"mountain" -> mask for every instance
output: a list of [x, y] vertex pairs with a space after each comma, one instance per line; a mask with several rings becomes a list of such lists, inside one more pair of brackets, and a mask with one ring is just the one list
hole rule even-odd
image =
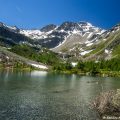
[[[5, 48], [0, 46], [0, 68], [3, 67], [3, 68], [10, 67], [18, 68], [31, 67], [29, 66], [40, 69], [45, 69], [43, 70], [48, 69], [48, 66], [47, 65], [40, 62], [37, 62], [33, 60], [23, 56], [24, 55], [19, 56], [21, 55], [14, 53], [16, 52], [12, 52]], [[24, 50], [19, 50], [19, 53], [22, 51]]]
[[96, 60], [105, 59], [107, 60], [113, 58], [120, 57], [120, 51], [119, 53], [120, 47], [120, 24], [117, 25], [110, 29], [106, 31], [102, 34], [101, 35], [96, 43], [94, 43], [90, 46], [86, 46], [82, 47], [83, 48], [79, 50], [81, 51], [79, 51], [81, 56], [85, 59], [88, 60]]
[[14, 26], [13, 27], [5, 25], [4, 23], [0, 23], [0, 45], [2, 46], [9, 47], [20, 44], [18, 45], [24, 44], [33, 47], [40, 48], [42, 47], [47, 48], [56, 53], [60, 54], [65, 54], [72, 58], [80, 59], [85, 60], [89, 60], [110, 59], [114, 57], [118, 57], [120, 53], [119, 51], [120, 49], [120, 45], [119, 47], [120, 41], [120, 24], [119, 24], [108, 30], [105, 30], [101, 28], [95, 26], [90, 23], [82, 21], [83, 22], [71, 22], [67, 21], [58, 26], [53, 24], [50, 24], [40, 29], [33, 29], [29, 30], [19, 29], [18, 27]]
[[[36, 45], [48, 48], [53, 50], [54, 51], [59, 52], [65, 48], [63, 47], [66, 47], [63, 43], [68, 44], [69, 49], [73, 47], [73, 45], [78, 44], [84, 43], [88, 40], [92, 41], [94, 39], [95, 42], [97, 37], [98, 38], [105, 30], [102, 29], [94, 26], [87, 22], [77, 22], [79, 23], [71, 22], [65, 22], [59, 26], [57, 26], [53, 24], [48, 25], [40, 29], [28, 30], [26, 30], [20, 29], [15, 26], [11, 27], [12, 26], [8, 26], [3, 23], [0, 23], [0, 30], [1, 44], [4, 40], [5, 43], [9, 45], [20, 44], [28, 44], [32, 46], [32, 45], [36, 46]], [[59, 47], [60, 45], [61, 47]], [[61, 45], [62, 43], [62, 46]]]
[[[87, 40], [98, 37], [102, 34], [105, 30], [102, 29], [94, 26], [87, 22], [77, 22], [79, 23], [71, 22], [64, 22], [64, 23], [59, 26], [58, 26], [51, 24], [44, 27], [38, 30], [20, 30], [20, 33], [32, 39], [38, 44], [39, 44], [44, 47], [46, 47], [53, 50], [53, 51], [60, 52], [65, 47], [58, 47], [66, 41], [67, 45], [69, 41], [69, 48], [73, 47], [74, 43], [75, 44], [86, 42], [86, 40]], [[55, 49], [56, 48], [58, 49]]]
[[5, 47], [9, 47], [19, 44], [27, 44], [33, 46], [34, 45], [33, 41], [34, 42], [33, 40], [28, 37], [27, 37], [24, 35], [20, 34], [20, 29], [15, 26], [8, 26], [5, 24], [1, 22], [0, 23], [0, 45]]
[[[19, 53], [18, 54], [15, 53], [15, 51], [11, 51], [14, 47], [19, 46], [23, 46], [25, 43], [25, 45], [30, 47], [31, 50], [31, 52], [34, 46], [36, 50], [36, 47], [34, 43], [33, 43], [34, 41], [28, 37], [25, 36], [19, 33], [20, 31], [20, 29], [15, 26], [11, 27], [12, 26], [8, 26], [1, 22], [0, 23], [0, 68], [1, 66], [4, 67], [18, 67], [18, 65], [22, 65], [19, 67], [26, 67], [30, 66], [41, 69], [48, 69], [47, 65], [40, 62], [36, 62], [36, 61], [19, 54], [20, 53], [23, 52], [28, 52], [23, 50], [25, 49], [19, 49]], [[34, 51], [37, 52], [37, 51], [38, 50]]]

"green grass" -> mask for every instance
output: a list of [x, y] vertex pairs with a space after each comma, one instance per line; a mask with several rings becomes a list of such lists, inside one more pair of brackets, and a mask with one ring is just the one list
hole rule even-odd
[[36, 50], [35, 48], [25, 45], [17, 45], [13, 47], [12, 47], [10, 51], [15, 53], [26, 58], [39, 62], [49, 65], [51, 65], [58, 64], [60, 60], [60, 58], [56, 55], [58, 54], [56, 54], [51, 51], [46, 49], [42, 49]]
[[120, 45], [118, 45], [113, 49], [112, 54], [114, 56], [120, 57]]
[[[87, 48], [86, 50], [94, 49], [94, 50], [84, 56], [85, 58], [90, 56], [93, 55], [99, 55], [103, 53], [106, 47], [107, 48], [114, 40], [115, 42], [115, 40], [120, 38], [120, 31], [116, 32], [118, 33], [113, 33], [112, 35], [108, 37], [106, 41], [101, 40], [99, 40], [103, 42], [101, 42], [97, 45], [94, 45]], [[116, 54], [118, 51], [117, 49]]]

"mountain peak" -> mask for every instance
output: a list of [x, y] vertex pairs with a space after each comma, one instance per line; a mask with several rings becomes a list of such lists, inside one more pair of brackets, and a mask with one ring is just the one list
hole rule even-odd
[[59, 30], [71, 31], [75, 29], [79, 29], [79, 25], [77, 23], [73, 22], [65, 21], [67, 22], [65, 22], [58, 27], [58, 31]]
[[[92, 40], [92, 35], [94, 39], [95, 37], [96, 36], [97, 36], [101, 34], [103, 30], [99, 28], [94, 26], [90, 23], [82, 21], [80, 22], [76, 22], [66, 21], [64, 22], [59, 26], [53, 25], [55, 24], [50, 24], [44, 27], [39, 30], [40, 29], [36, 30], [21, 30], [20, 33], [25, 35], [26, 36], [36, 40], [40, 42], [44, 47], [53, 48], [57, 46], [67, 39], [71, 36], [72, 36], [76, 37], [72, 39], [77, 39], [76, 41], [79, 43], [82, 36], [85, 42], [86, 40], [91, 38]], [[97, 38], [95, 39], [96, 41], [97, 39]]]
[[2, 22], [0, 22], [0, 27], [2, 27], [9, 30], [13, 32], [19, 32], [21, 30], [16, 26], [9, 26], [5, 24]]
[[53, 24], [50, 24], [40, 29], [42, 33], [43, 32], [48, 32], [55, 29], [57, 26]]

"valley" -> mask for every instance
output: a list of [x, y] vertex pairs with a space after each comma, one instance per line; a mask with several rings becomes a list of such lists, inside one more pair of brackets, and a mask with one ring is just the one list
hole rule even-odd
[[[11, 59], [11, 61], [17, 61], [12, 63], [12, 64], [21, 63], [26, 65], [32, 68], [42, 69], [52, 71], [68, 73], [87, 74], [104, 75], [104, 74], [108, 76], [120, 76], [120, 65], [119, 61], [120, 55], [119, 48], [120, 50], [120, 24], [115, 25], [113, 28], [106, 30], [103, 29], [98, 27], [93, 26], [91, 23], [85, 22], [65, 22], [58, 26], [53, 24], [51, 24], [39, 29], [27, 30], [17, 28], [19, 27], [13, 26], [9, 26], [3, 23], [0, 23], [0, 43], [1, 65], [5, 58]], [[10, 64], [10, 60], [6, 60], [7, 64]], [[74, 66], [71, 64], [73, 63], [77, 64]]]

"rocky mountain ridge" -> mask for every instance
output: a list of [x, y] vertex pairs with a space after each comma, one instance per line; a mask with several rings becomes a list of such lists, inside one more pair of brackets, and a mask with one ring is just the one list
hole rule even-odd
[[[39, 30], [20, 30], [20, 33], [35, 40], [37, 42], [43, 46], [52, 49], [50, 48], [54, 48], [61, 45], [67, 38], [72, 35], [76, 35], [80, 37], [84, 37], [85, 35], [85, 38], [83, 39], [85, 39], [89, 38], [93, 36], [93, 37], [97, 36], [96, 37], [100, 35], [104, 32], [106, 31], [102, 29], [94, 26], [91, 24], [87, 22], [77, 22], [79, 23], [71, 22], [64, 22], [64, 23], [59, 26], [58, 26], [51, 24], [44, 27]], [[74, 45], [74, 40], [73, 43]], [[80, 42], [79, 40], [78, 42]]]
[[44, 47], [49, 49], [53, 51], [54, 52], [61, 54], [66, 54], [79, 58], [91, 59], [95, 58], [96, 59], [101, 58], [110, 59], [117, 45], [119, 48], [120, 40], [120, 24], [118, 24], [112, 28], [108, 30], [106, 30], [96, 27], [91, 24], [87, 22], [71, 22], [67, 21], [58, 26], [53, 24], [50, 24], [40, 29], [28, 30], [19, 29], [18, 27], [14, 26], [9, 26], [3, 23], [0, 23], [0, 45], [7, 47], [9, 47], [18, 44], [26, 44], [33, 47], [39, 48]]

